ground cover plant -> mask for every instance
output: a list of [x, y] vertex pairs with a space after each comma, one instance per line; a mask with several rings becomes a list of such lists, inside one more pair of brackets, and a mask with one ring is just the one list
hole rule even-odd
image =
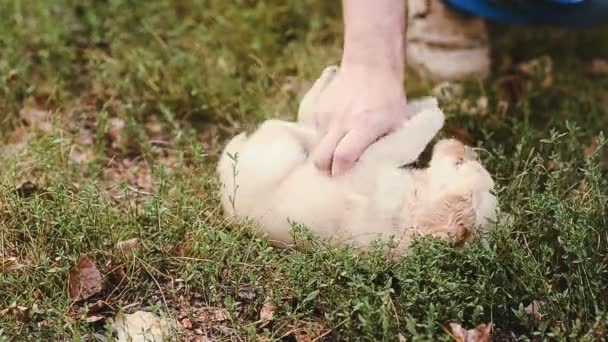
[[[608, 122], [608, 31], [569, 32], [493, 26], [494, 71], [490, 80], [433, 84], [408, 73], [408, 96], [436, 94], [448, 118], [443, 135], [455, 136], [483, 149], [482, 159], [496, 178], [502, 212], [495, 233], [461, 249], [433, 239], [420, 240], [406, 259], [390, 264], [379, 253], [357, 256], [347, 248], [330, 248], [314, 238], [312, 250], [277, 250], [251, 232], [253, 227], [224, 221], [219, 207], [214, 165], [224, 140], [268, 117], [294, 117], [299, 97], [324, 66], [339, 61], [341, 20], [338, 1], [219, 1], [43, 0], [32, 2], [0, 1], [0, 330], [0, 340], [112, 340], [111, 320], [118, 314], [143, 310], [177, 320], [183, 329], [173, 339], [180, 340], [453, 340], [450, 322], [468, 329], [493, 322], [493, 340], [600, 340], [605, 338], [608, 320], [608, 194], [605, 128]], [[310, 239], [303, 227], [293, 227], [298, 238]]]

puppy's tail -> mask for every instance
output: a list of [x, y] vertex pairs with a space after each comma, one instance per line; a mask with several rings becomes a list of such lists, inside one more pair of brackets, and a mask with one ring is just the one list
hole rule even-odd
[[234, 202], [237, 190], [236, 177], [237, 179], [237, 166], [239, 154], [248, 138], [246, 132], [243, 132], [232, 138], [222, 152], [217, 167], [217, 172], [219, 176], [221, 191], [221, 202], [226, 214], [232, 215], [234, 212]]

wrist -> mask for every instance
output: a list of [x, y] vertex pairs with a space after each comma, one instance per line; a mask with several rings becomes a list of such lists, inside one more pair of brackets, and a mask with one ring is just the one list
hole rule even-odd
[[[358, 75], [366, 79], [383, 79], [392, 83], [404, 84], [404, 79], [405, 68], [404, 61], [404, 56], [397, 53], [388, 51], [374, 50], [362, 53], [361, 52], [349, 53], [344, 52], [340, 66], [340, 71], [346, 74], [353, 74]], [[366, 45], [366, 49], [370, 47]]]
[[368, 70], [377, 74], [391, 75], [398, 81], [403, 82], [405, 66], [405, 0], [343, 0], [344, 14], [344, 45], [341, 65], [341, 69], [357, 69]]

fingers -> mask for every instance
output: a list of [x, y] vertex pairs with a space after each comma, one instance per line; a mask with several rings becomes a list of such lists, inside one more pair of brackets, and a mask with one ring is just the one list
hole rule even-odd
[[332, 176], [338, 176], [343, 174], [349, 170], [368, 146], [376, 140], [376, 135], [361, 129], [356, 129], [347, 133], [337, 146], [333, 156], [332, 167]]
[[321, 140], [313, 153], [313, 158], [315, 166], [321, 171], [325, 173], [330, 174], [332, 165], [332, 160], [334, 156], [334, 152], [340, 141], [344, 137], [345, 133], [342, 129], [330, 129], [329, 131]]
[[391, 126], [385, 125], [387, 126], [360, 126], [350, 131], [341, 139], [336, 148], [333, 157], [333, 161], [331, 166], [332, 176], [338, 176], [343, 174], [350, 170], [367, 148], [379, 138], [387, 134]]

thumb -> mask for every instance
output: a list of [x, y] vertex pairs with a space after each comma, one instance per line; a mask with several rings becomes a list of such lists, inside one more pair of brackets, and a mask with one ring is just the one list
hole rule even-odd
[[380, 137], [388, 133], [390, 127], [375, 126], [367, 127], [362, 127], [360, 126], [348, 132], [339, 142], [335, 149], [333, 156], [333, 161], [331, 165], [332, 172], [332, 176], [338, 176], [343, 174], [350, 170], [366, 149]]
[[334, 152], [340, 141], [344, 137], [345, 133], [343, 130], [334, 127], [334, 129], [330, 129], [327, 133], [321, 140], [315, 149], [312, 154], [314, 163], [317, 168], [321, 171], [330, 175], [332, 166], [332, 160], [334, 156]]

